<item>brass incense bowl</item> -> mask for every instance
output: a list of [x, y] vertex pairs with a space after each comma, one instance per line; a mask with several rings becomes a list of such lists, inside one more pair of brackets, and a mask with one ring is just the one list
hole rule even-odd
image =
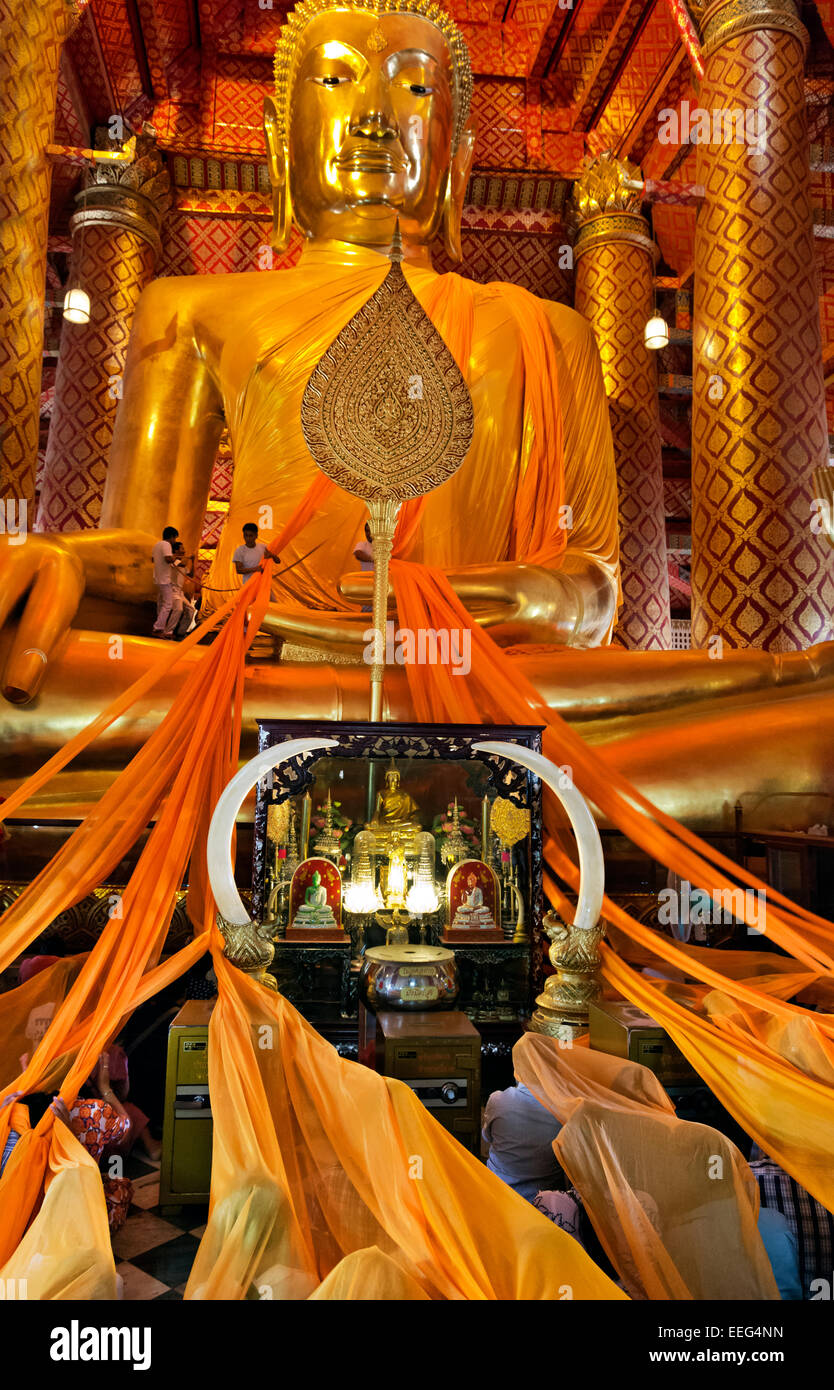
[[417, 944], [403, 944], [369, 948], [365, 953], [358, 983], [360, 996], [371, 1011], [387, 1010], [422, 1011], [452, 1007], [458, 995], [459, 981], [454, 951], [440, 947]]

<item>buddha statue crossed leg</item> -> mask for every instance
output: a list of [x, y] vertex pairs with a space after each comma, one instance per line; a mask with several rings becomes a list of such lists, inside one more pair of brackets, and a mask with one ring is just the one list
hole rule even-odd
[[[598, 353], [588, 323], [567, 306], [540, 301], [515, 287], [485, 286], [433, 273], [428, 247], [441, 228], [449, 252], [459, 255], [461, 211], [474, 147], [468, 57], [457, 27], [428, 0], [403, 0], [402, 9], [355, 5], [338, 8], [307, 0], [291, 15], [278, 48], [276, 94], [264, 106], [267, 155], [274, 195], [276, 245], [285, 245], [293, 218], [306, 237], [301, 260], [291, 269], [253, 274], [163, 278], [144, 291], [135, 318], [99, 530], [6, 543], [0, 555], [0, 620], [22, 604], [17, 633], [5, 636], [4, 694], [21, 705], [44, 685], [40, 723], [54, 691], [72, 688], [73, 642], [65, 638], [82, 596], [133, 603], [152, 597], [150, 549], [166, 524], [176, 522], [188, 550], [199, 540], [218, 438], [225, 421], [231, 430], [235, 465], [229, 516], [209, 583], [217, 589], [234, 587], [231, 557], [242, 523], [271, 507], [276, 530], [308, 493], [317, 473], [300, 433], [300, 399], [312, 370], [334, 337], [379, 285], [388, 269], [387, 252], [399, 217], [406, 277], [464, 367], [476, 415], [472, 449], [455, 477], [429, 498], [401, 556], [442, 569], [465, 606], [504, 646], [535, 645], [524, 664], [545, 698], [568, 685], [581, 692], [584, 654], [563, 649], [596, 647], [610, 637], [617, 602], [617, 501], [612, 446]], [[329, 652], [361, 651], [367, 620], [356, 600], [367, 600], [368, 581], [350, 575], [353, 548], [366, 514], [360, 501], [333, 491], [281, 556], [286, 565], [313, 551], [276, 585], [265, 624], [272, 632]], [[691, 718], [715, 684], [715, 663], [695, 654], [611, 654], [613, 681], [600, 674], [601, 653], [593, 653], [597, 711], [603, 717], [611, 689], [622, 735], [630, 716], [641, 716], [640, 685], [655, 678], [672, 713], [677, 689]], [[776, 661], [755, 653], [755, 696], [764, 698], [778, 681], [812, 682], [829, 657]], [[84, 686], [90, 718], [112, 690], [113, 667], [103, 642], [85, 644]], [[285, 668], [279, 688], [265, 678], [261, 715], [286, 713], [310, 682], [310, 667]], [[751, 661], [734, 668], [728, 653], [721, 674], [723, 704], [751, 690]], [[27, 710], [9, 717], [12, 742], [27, 739]], [[125, 639], [134, 670], [155, 648]], [[539, 437], [528, 407], [532, 395], [539, 396]]]

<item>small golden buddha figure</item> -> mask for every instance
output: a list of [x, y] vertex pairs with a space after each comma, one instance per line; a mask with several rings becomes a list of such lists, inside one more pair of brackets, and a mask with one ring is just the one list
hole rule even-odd
[[375, 830], [379, 827], [395, 828], [409, 830], [419, 830], [419, 807], [412, 797], [401, 786], [401, 774], [396, 768], [389, 768], [385, 774], [385, 788], [377, 793], [375, 814], [369, 828]]

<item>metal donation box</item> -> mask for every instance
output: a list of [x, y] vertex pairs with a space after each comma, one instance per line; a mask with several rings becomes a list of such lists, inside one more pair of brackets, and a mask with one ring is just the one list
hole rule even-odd
[[209, 1201], [213, 1126], [208, 1086], [208, 1025], [215, 1000], [194, 1000], [186, 1003], [174, 1019], [169, 1028], [159, 1199], [160, 1205], [201, 1204]]

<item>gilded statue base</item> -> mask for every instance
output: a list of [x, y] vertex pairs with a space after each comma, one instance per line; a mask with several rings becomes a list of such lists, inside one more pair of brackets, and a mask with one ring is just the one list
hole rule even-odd
[[544, 990], [536, 999], [537, 1007], [531, 1018], [531, 1030], [569, 1042], [588, 1029], [589, 1005], [601, 996], [599, 945], [605, 932], [601, 925], [588, 929], [578, 929], [564, 922], [551, 911], [544, 917], [544, 929], [551, 942], [548, 955], [557, 973], [546, 980]]
[[259, 924], [251, 920], [245, 924], [230, 924], [218, 914], [217, 922], [225, 941], [224, 956], [237, 968], [265, 987], [277, 992], [277, 983], [274, 977], [268, 973], [268, 967], [272, 962], [275, 950], [273, 942], [274, 923]]

